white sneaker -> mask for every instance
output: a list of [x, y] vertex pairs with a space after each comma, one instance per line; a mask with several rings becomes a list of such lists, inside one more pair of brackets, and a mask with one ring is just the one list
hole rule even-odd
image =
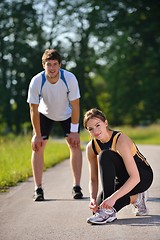
[[135, 208], [135, 212], [136, 216], [143, 216], [148, 215], [148, 210], [146, 204], [147, 198], [148, 200], [148, 195], [147, 191], [145, 192], [143, 192], [138, 194], [138, 198], [136, 202], [133, 204]]
[[100, 209], [92, 216], [87, 219], [87, 223], [96, 224], [104, 224], [112, 222], [116, 220], [117, 219], [116, 217], [116, 213], [114, 209], [113, 208], [111, 209], [107, 209], [104, 208]]

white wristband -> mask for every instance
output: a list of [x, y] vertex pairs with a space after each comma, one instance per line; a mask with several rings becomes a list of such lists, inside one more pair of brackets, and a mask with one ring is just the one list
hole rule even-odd
[[70, 128], [70, 132], [78, 132], [79, 124], [80, 123], [76, 124], [72, 124], [71, 122]]

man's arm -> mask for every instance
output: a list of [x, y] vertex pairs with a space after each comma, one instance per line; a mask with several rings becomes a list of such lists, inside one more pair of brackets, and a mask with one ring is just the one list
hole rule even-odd
[[42, 146], [43, 140], [41, 136], [40, 123], [40, 119], [38, 109], [38, 104], [30, 104], [30, 115], [32, 126], [33, 127], [34, 135], [32, 139], [32, 148], [34, 151], [38, 151], [40, 146]]
[[75, 100], [70, 102], [70, 103], [72, 107], [72, 108], [71, 123], [74, 124], [79, 124], [80, 112], [80, 105], [79, 101], [80, 103], [79, 99], [77, 99]]
[[38, 109], [38, 104], [30, 104], [30, 116], [32, 125], [35, 135], [40, 136], [41, 136], [40, 125], [40, 121]]
[[72, 146], [76, 147], [80, 145], [80, 140], [78, 132], [79, 124], [80, 112], [80, 108], [79, 99], [77, 99], [75, 100], [70, 102], [71, 106], [72, 106], [72, 110], [71, 121], [70, 133], [68, 137], [68, 141]]

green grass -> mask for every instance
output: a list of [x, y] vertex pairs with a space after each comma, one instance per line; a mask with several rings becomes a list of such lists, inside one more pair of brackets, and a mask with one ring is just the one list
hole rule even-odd
[[[156, 145], [160, 145], [160, 125], [150, 125], [152, 126], [144, 127], [134, 127], [124, 126], [110, 128], [112, 129], [120, 131], [127, 135], [137, 144], [147, 144]], [[84, 142], [88, 142], [90, 139], [88, 132], [85, 129], [81, 134], [81, 140]]]
[[[9, 187], [14, 186], [19, 182], [25, 181], [28, 177], [32, 176], [31, 164], [30, 160], [31, 154], [30, 136], [20, 136], [18, 137], [12, 136], [10, 137], [0, 137], [0, 148], [1, 152], [0, 161], [0, 191], [6, 191]], [[136, 144], [149, 144], [160, 145], [160, 125], [153, 125], [146, 127], [137, 127], [133, 128], [129, 127], [117, 127], [113, 129], [119, 130], [131, 137]], [[69, 151], [67, 146], [64, 141], [58, 141], [50, 139], [46, 147], [45, 154], [45, 170], [51, 167], [69, 157]], [[90, 136], [86, 130], [81, 132], [81, 142], [86, 143], [90, 140]]]
[[[1, 191], [5, 191], [8, 187], [14, 186], [19, 182], [25, 181], [28, 177], [32, 176], [31, 163], [30, 159], [31, 157], [31, 150], [30, 137], [28, 136], [18, 137], [14, 139], [0, 137], [0, 147], [1, 151], [0, 164], [0, 189]], [[65, 159], [69, 157], [69, 151], [67, 146], [66, 143], [62, 142], [54, 142], [53, 140], [49, 140], [47, 147], [46, 145], [45, 158], [45, 169], [51, 167]]]
[[140, 144], [147, 144], [156, 145], [160, 145], [160, 125], [150, 125], [152, 126], [144, 127], [137, 127], [133, 128], [129, 127], [122, 127], [117, 130], [120, 130], [134, 140], [135, 143]]

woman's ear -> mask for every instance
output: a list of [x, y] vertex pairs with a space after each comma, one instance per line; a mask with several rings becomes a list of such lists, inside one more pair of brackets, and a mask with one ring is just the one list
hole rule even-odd
[[108, 127], [108, 122], [109, 121], [105, 120], [106, 127]]

